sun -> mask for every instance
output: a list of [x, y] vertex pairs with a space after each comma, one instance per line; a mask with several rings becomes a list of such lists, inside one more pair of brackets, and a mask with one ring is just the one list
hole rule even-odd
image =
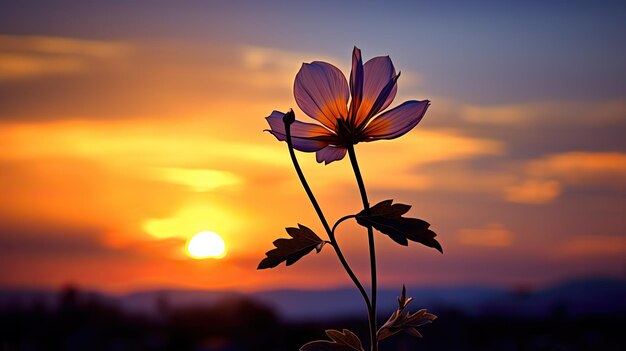
[[187, 241], [186, 250], [188, 256], [195, 259], [218, 258], [223, 258], [226, 254], [226, 246], [224, 240], [216, 233], [208, 231], [203, 231], [194, 235]]

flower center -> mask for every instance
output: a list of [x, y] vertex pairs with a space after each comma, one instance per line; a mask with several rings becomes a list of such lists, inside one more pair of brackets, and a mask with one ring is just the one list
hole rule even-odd
[[342, 145], [345, 146], [353, 145], [357, 143], [355, 132], [350, 124], [343, 119], [339, 118], [337, 120], [337, 128], [336, 132]]

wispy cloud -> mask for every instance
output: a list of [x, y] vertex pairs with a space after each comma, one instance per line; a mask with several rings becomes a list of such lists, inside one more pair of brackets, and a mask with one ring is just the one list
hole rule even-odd
[[[276, 155], [283, 155], [269, 144], [261, 146], [246, 140], [241, 140], [233, 131], [215, 127], [220, 121], [199, 124], [194, 118], [185, 120], [154, 121], [134, 120], [106, 121], [62, 121], [46, 123], [6, 124], [0, 132], [1, 140], [4, 152], [0, 155], [0, 159], [15, 160], [42, 157], [74, 157], [88, 159], [107, 164], [128, 164], [169, 167], [180, 166], [192, 166], [202, 162], [230, 161], [237, 160], [287, 165], [289, 161]], [[264, 136], [260, 128], [254, 132], [259, 139]], [[46, 144], [34, 143], [33, 140], [46, 140]], [[262, 125], [261, 116], [258, 125]]]
[[185, 186], [196, 192], [205, 192], [228, 186], [233, 186], [242, 183], [242, 178], [231, 172], [223, 171], [212, 169], [200, 169], [173, 167], [160, 167], [162, 168], [151, 169], [150, 172], [157, 179]]
[[465, 121], [478, 124], [499, 125], [539, 125], [543, 126], [560, 124], [593, 125], [605, 124], [626, 123], [626, 102], [622, 100], [613, 100], [603, 101], [593, 100], [591, 101], [569, 101], [535, 102], [500, 105], [470, 105], [462, 106], [460, 110], [461, 116]]
[[173, 238], [181, 238], [186, 239], [199, 232], [204, 230], [208, 230], [218, 232], [230, 243], [234, 242], [231, 238], [237, 230], [241, 230], [245, 225], [241, 225], [243, 221], [235, 221], [236, 216], [232, 210], [227, 209], [224, 205], [216, 206], [212, 206], [209, 204], [201, 204], [182, 209], [168, 217], [146, 219], [142, 225], [142, 228], [153, 237], [158, 239]]
[[569, 185], [604, 185], [614, 187], [622, 190], [626, 190], [626, 153], [618, 152], [592, 152], [577, 151], [549, 155], [537, 160], [532, 161], [527, 164], [526, 169], [529, 175], [536, 177], [555, 178], [560, 180]]
[[507, 186], [504, 190], [505, 199], [511, 202], [530, 204], [542, 204], [551, 202], [561, 194], [561, 186], [559, 182], [555, 180], [535, 179], [524, 180], [522, 183]]
[[56, 74], [74, 74], [97, 66], [98, 59], [109, 59], [121, 57], [129, 51], [130, 46], [125, 43], [46, 36], [32, 36], [0, 35], [0, 80], [8, 80], [23, 79]]
[[557, 252], [558, 255], [567, 256], [591, 256], [614, 255], [622, 255], [626, 254], [626, 238], [622, 235], [589, 235], [587, 236], [579, 236], [571, 238], [561, 245]]
[[[489, 156], [501, 155], [505, 149], [505, 145], [498, 141], [486, 138], [481, 138], [469, 136], [452, 129], [439, 129], [419, 128], [410, 133], [402, 139], [377, 144], [373, 146], [366, 143], [358, 146], [358, 151], [363, 153], [363, 167], [369, 176], [368, 182], [374, 187], [383, 188], [411, 189], [424, 188], [431, 188], [436, 181], [427, 176], [422, 170], [423, 166], [434, 163], [469, 160]], [[393, 175], [393, 181], [389, 181], [389, 175]], [[381, 171], [381, 165], [385, 165], [384, 171]]]
[[513, 233], [508, 229], [499, 223], [491, 223], [483, 228], [473, 228], [461, 229], [457, 234], [456, 238], [459, 243], [463, 245], [490, 247], [509, 247], [513, 242]]
[[0, 67], [3, 67], [0, 71], [0, 79], [18, 79], [34, 77], [46, 75], [59, 74], [71, 74], [79, 72], [87, 68], [85, 60], [73, 57], [41, 57], [37, 55], [6, 53], [0, 53]]
[[28, 52], [44, 54], [58, 54], [88, 56], [105, 58], [110, 57], [118, 57], [130, 50], [128, 44], [118, 42], [64, 37], [44, 36], [14, 35], [0, 35], [0, 51]]
[[332, 57], [324, 57], [312, 52], [307, 52], [293, 51], [268, 47], [252, 46], [241, 46], [239, 50], [240, 59], [242, 64], [242, 68], [249, 73], [249, 82], [258, 88], [275, 86], [279, 85], [291, 89], [293, 85], [293, 81], [297, 72], [300, 68], [302, 63], [317, 60], [332, 62], [337, 62], [337, 59]]
[[548, 203], [557, 198], [567, 187], [607, 187], [622, 192], [626, 191], [626, 153], [614, 152], [587, 152], [578, 151], [553, 154], [525, 162], [520, 171], [520, 178], [503, 188], [503, 195], [506, 200], [513, 202], [531, 204], [541, 204]]
[[568, 187], [587, 187], [591, 186], [608, 187], [621, 192], [626, 191], [626, 153], [614, 152], [567, 152], [548, 155], [538, 159], [527, 161], [522, 168], [522, 179], [506, 187], [503, 192], [504, 196], [508, 201], [521, 203], [534, 204], [549, 203], [555, 199]]

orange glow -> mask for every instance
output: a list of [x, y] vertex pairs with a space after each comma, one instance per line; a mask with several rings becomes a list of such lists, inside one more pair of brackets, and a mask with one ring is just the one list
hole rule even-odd
[[217, 228], [225, 233], [232, 232], [241, 228], [233, 219], [236, 216], [219, 206], [202, 206], [198, 205], [185, 208], [170, 217], [147, 219], [142, 226], [145, 232], [157, 239], [174, 238], [185, 238], [205, 228]]
[[[279, 288], [324, 288], [351, 284], [329, 246], [292, 267], [281, 266], [269, 271], [256, 271], [256, 266], [277, 239], [286, 236], [284, 228], [304, 224], [323, 237], [325, 233], [294, 172], [285, 143], [274, 140], [264, 119], [274, 109], [285, 111], [292, 107], [302, 122], [314, 122], [298, 109], [293, 97], [294, 78], [302, 63], [314, 60], [337, 62], [344, 73], [350, 73], [349, 57], [327, 47], [295, 51], [231, 42], [142, 41], [141, 35], [132, 40], [92, 40], [45, 36], [0, 35], [0, 84], [8, 97], [0, 99], [3, 113], [0, 122], [0, 285], [57, 287], [69, 282], [100, 289], [122, 291], [136, 288], [157, 287], [255, 290]], [[428, 220], [444, 246], [443, 258], [415, 246], [400, 249], [384, 235], [376, 236], [382, 281], [389, 285], [401, 283], [456, 283], [463, 274], [446, 272], [470, 265], [472, 249], [492, 253], [510, 250], [511, 256], [535, 260], [536, 246], [556, 248], [560, 254], [591, 262], [598, 256], [624, 256], [622, 201], [610, 197], [622, 195], [626, 184], [626, 152], [602, 145], [586, 148], [582, 143], [569, 150], [565, 141], [549, 150], [538, 150], [544, 140], [531, 147], [508, 140], [507, 128], [549, 123], [578, 124], [590, 129], [595, 120], [607, 125], [624, 117], [624, 102], [589, 101], [568, 105], [557, 102], [467, 105], [454, 96], [432, 96], [426, 84], [436, 78], [409, 65], [411, 58], [397, 53], [407, 65], [398, 83], [403, 93], [388, 108], [408, 99], [429, 99], [434, 103], [417, 129], [396, 140], [357, 144], [355, 148], [371, 204], [390, 198], [413, 206], [410, 215]], [[314, 153], [297, 153], [298, 160], [329, 222], [363, 209], [349, 159], [324, 166], [316, 163]], [[349, 221], [338, 229], [337, 238], [357, 275], [368, 278], [369, 268], [362, 256], [368, 245], [362, 228]], [[204, 255], [189, 239], [203, 231], [216, 231], [228, 247], [218, 260], [191, 260]], [[550, 212], [562, 216], [558, 224], [532, 226]], [[566, 204], [559, 201], [583, 186], [588, 193], [601, 186], [603, 193], [588, 197], [578, 191]], [[602, 225], [597, 237], [586, 237], [596, 230], [581, 220], [587, 216]], [[593, 111], [595, 117], [574, 122], [570, 119], [579, 111]], [[410, 271], [409, 267], [429, 267], [424, 276]], [[500, 262], [484, 256], [490, 266]]]

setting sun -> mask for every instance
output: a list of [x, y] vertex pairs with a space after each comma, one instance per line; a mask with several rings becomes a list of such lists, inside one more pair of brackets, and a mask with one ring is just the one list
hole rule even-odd
[[225, 256], [226, 252], [226, 247], [222, 238], [216, 233], [208, 231], [204, 231], [196, 234], [188, 240], [186, 247], [186, 251], [189, 256], [195, 259], [216, 258], [221, 258]]

